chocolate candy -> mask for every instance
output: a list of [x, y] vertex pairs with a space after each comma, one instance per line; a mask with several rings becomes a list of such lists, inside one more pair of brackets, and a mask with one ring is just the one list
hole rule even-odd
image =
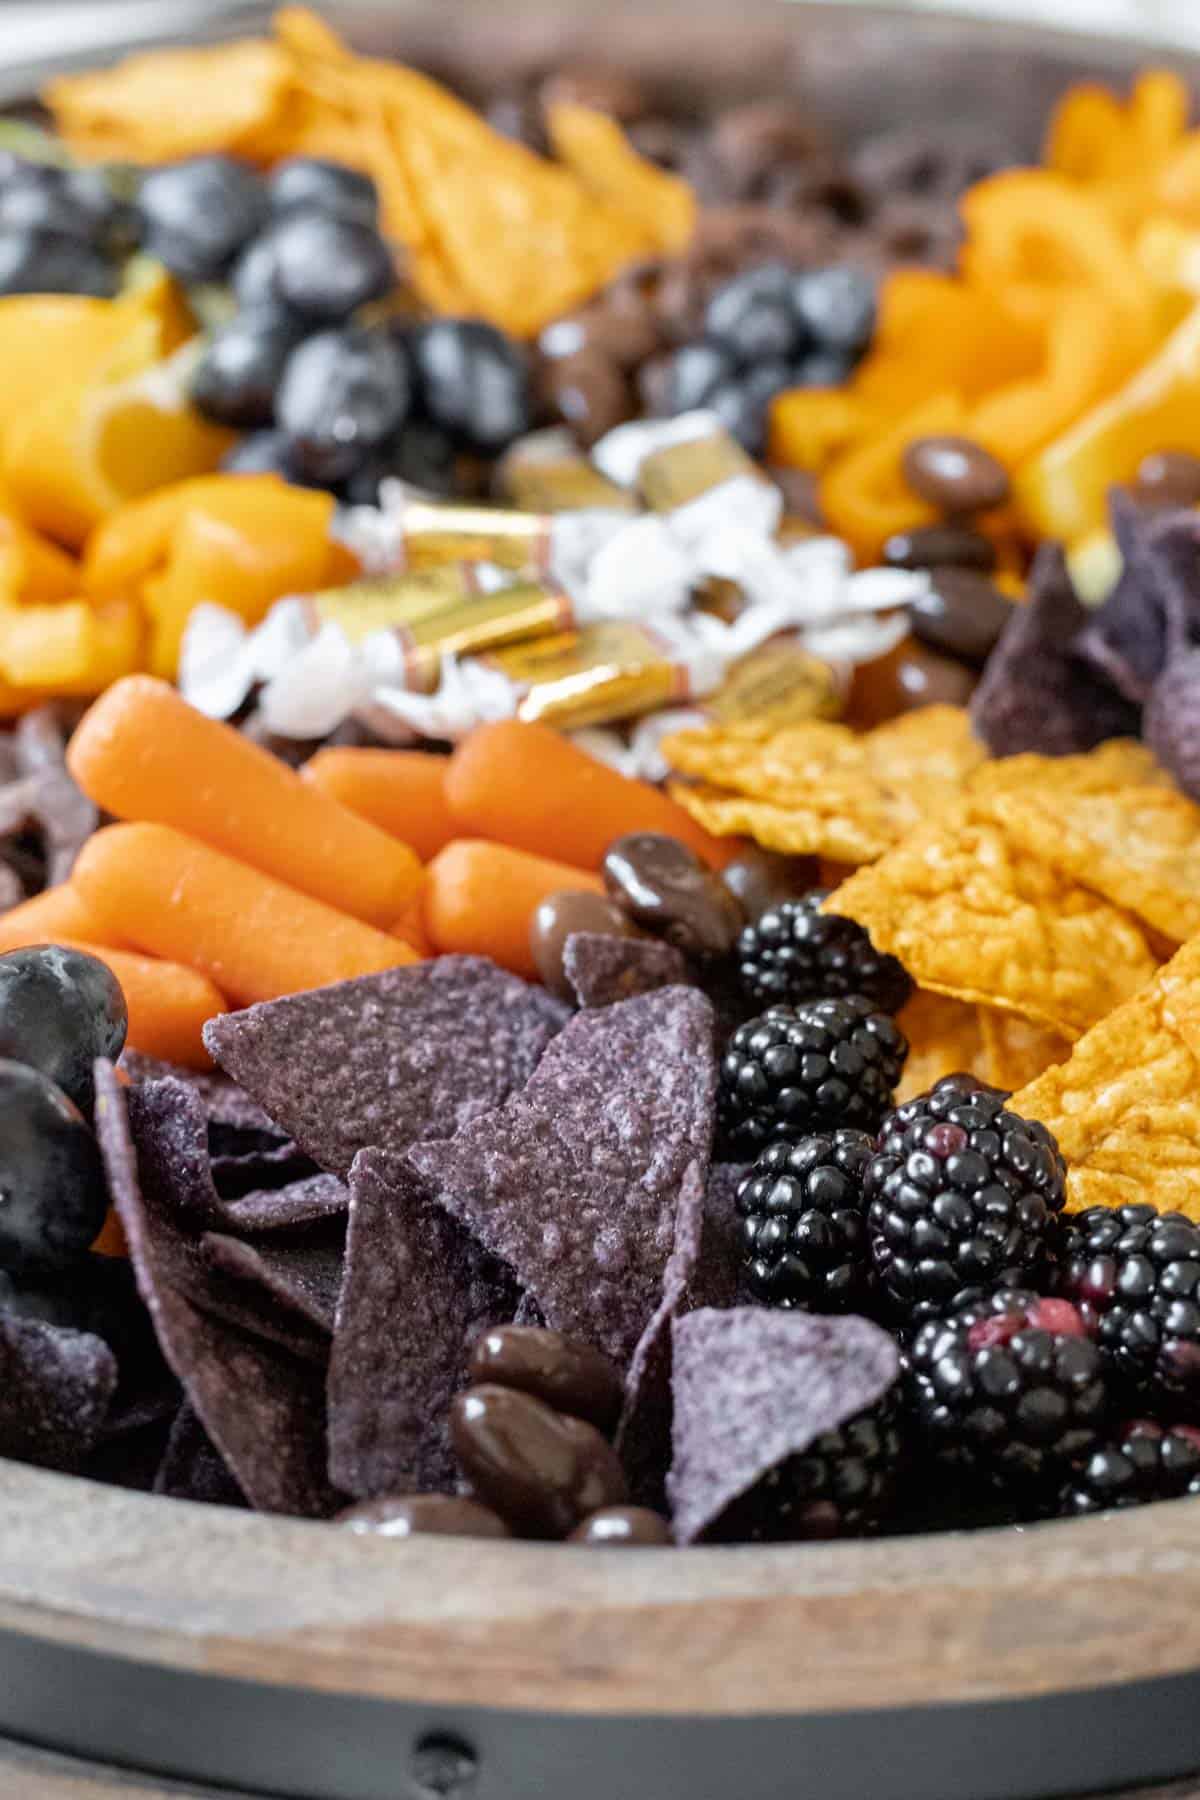
[[628, 1497], [624, 1475], [614, 1450], [591, 1424], [556, 1412], [528, 1394], [490, 1384], [469, 1389], [454, 1400], [450, 1415], [451, 1441], [463, 1471], [474, 1490], [509, 1524], [516, 1536], [539, 1539], [562, 1539], [590, 1514], [605, 1507], [624, 1504]]
[[559, 1411], [586, 1421], [605, 1434], [612, 1434], [619, 1416], [623, 1397], [622, 1380], [614, 1364], [591, 1345], [548, 1329], [510, 1324], [484, 1332], [474, 1347], [468, 1371], [473, 1382], [498, 1385], [529, 1393]]
[[990, 654], [1012, 614], [1014, 603], [982, 576], [965, 569], [938, 569], [934, 573], [930, 591], [909, 606], [912, 633], [932, 649], [973, 664], [982, 665]]
[[969, 514], [1003, 505], [1011, 494], [1008, 473], [991, 453], [970, 439], [954, 436], [934, 436], [915, 440], [905, 448], [902, 462], [904, 477], [912, 491], [930, 504], [952, 515]]
[[634, 920], [686, 953], [706, 959], [728, 954], [745, 922], [742, 909], [730, 891], [682, 842], [663, 834], [633, 833], [614, 841], [605, 857], [602, 872], [607, 890]]
[[812, 860], [797, 858], [751, 846], [723, 868], [721, 879], [738, 901], [747, 920], [752, 923], [782, 900], [796, 897], [814, 886]]
[[661, 348], [662, 338], [648, 300], [632, 282], [615, 284], [602, 296], [587, 306], [551, 324], [540, 335], [539, 348], [543, 356], [553, 359], [572, 357], [586, 350], [595, 350], [621, 370], [632, 371]]
[[783, 495], [786, 516], [801, 520], [817, 529], [829, 529], [821, 509], [817, 479], [810, 471], [777, 466], [769, 469], [769, 474]]
[[1134, 485], [1134, 497], [1143, 504], [1167, 508], [1189, 508], [1200, 505], [1200, 458], [1185, 452], [1165, 451], [1147, 456], [1139, 466]]
[[987, 574], [996, 567], [996, 549], [987, 537], [965, 526], [947, 524], [914, 529], [893, 535], [884, 544], [882, 560], [886, 565], [911, 570], [921, 570], [947, 567], [967, 569]]
[[465, 1497], [435, 1494], [411, 1494], [376, 1498], [350, 1507], [337, 1516], [336, 1522], [360, 1534], [400, 1538], [422, 1535], [435, 1535], [500, 1539], [510, 1537], [509, 1529], [498, 1515], [476, 1501]]
[[940, 655], [909, 635], [884, 656], [856, 669], [846, 711], [846, 722], [858, 729], [870, 729], [902, 713], [930, 704], [965, 705], [975, 687], [976, 673], [964, 664]]
[[666, 1546], [672, 1542], [669, 1526], [662, 1516], [647, 1508], [631, 1506], [605, 1508], [590, 1515], [570, 1535], [569, 1542], [595, 1548], [642, 1548]]
[[570, 426], [583, 446], [588, 449], [612, 429], [633, 417], [635, 409], [631, 384], [612, 358], [595, 346], [588, 346], [572, 354], [548, 360], [543, 364], [541, 386], [548, 404]]
[[638, 935], [628, 917], [613, 901], [591, 891], [562, 890], [542, 901], [534, 913], [530, 933], [530, 945], [533, 961], [545, 986], [560, 998], [573, 1002], [574, 992], [563, 971], [562, 957], [567, 938], [575, 932], [590, 932], [628, 937]]

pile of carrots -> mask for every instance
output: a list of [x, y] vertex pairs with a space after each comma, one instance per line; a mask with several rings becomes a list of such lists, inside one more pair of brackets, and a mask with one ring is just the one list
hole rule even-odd
[[0, 952], [51, 939], [91, 949], [109, 963], [127, 993], [132, 1047], [185, 1065], [207, 1067], [200, 1027], [218, 1012], [448, 952], [485, 954], [518, 974], [534, 977], [528, 934], [533, 913], [546, 896], [562, 889], [601, 889], [597, 871], [610, 841], [627, 831], [674, 833], [716, 867], [732, 855], [659, 790], [606, 768], [550, 728], [511, 721], [480, 727], [450, 758], [414, 751], [326, 749], [298, 773], [230, 727], [197, 713], [168, 684], [144, 675], [119, 681], [87, 714], [70, 744], [69, 767], [83, 791], [118, 820], [90, 838], [69, 880], [0, 917]]

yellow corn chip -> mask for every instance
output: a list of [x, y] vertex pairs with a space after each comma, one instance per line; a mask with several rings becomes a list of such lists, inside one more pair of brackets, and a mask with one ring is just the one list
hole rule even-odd
[[1071, 1044], [1066, 1038], [1045, 1026], [1014, 1013], [982, 1006], [977, 1009], [978, 1024], [983, 1050], [981, 1066], [984, 1079], [992, 1085], [1008, 1091], [1023, 1088], [1056, 1063], [1064, 1060], [1071, 1054]]
[[1144, 1201], [1200, 1219], [1200, 939], [1185, 945], [1149, 986], [1102, 1021], [1076, 1045], [1067, 1063], [1053, 1068], [1012, 1098], [1012, 1110], [1043, 1122], [1055, 1136], [1068, 1163], [1068, 1208], [1074, 1210]]
[[801, 855], [814, 854], [857, 868], [882, 856], [894, 842], [894, 833], [879, 797], [869, 783], [861, 780], [834, 785], [829, 781], [814, 785], [809, 805], [784, 806], [711, 786], [693, 787], [674, 783], [670, 795], [713, 836], [749, 836], [764, 848]]
[[1133, 739], [1111, 739], [1090, 752], [1054, 758], [1029, 753], [983, 762], [967, 784], [971, 797], [982, 805], [1002, 794], [1057, 793], [1113, 793], [1130, 786], [1156, 785], [1173, 788], [1173, 781], [1146, 746]]
[[961, 1001], [919, 988], [898, 1016], [897, 1023], [909, 1041], [910, 1051], [896, 1096], [897, 1105], [925, 1092], [945, 1076], [957, 1073], [981, 1074], [984, 1055], [977, 1009]]
[[844, 884], [828, 908], [859, 921], [879, 949], [897, 956], [919, 985], [969, 1001], [1019, 1013], [1074, 1040], [1153, 978], [1157, 964], [1136, 919], [1014, 846], [997, 825], [960, 818], [921, 827], [871, 868], [861, 869]]
[[1180, 792], [1162, 786], [1134, 786], [1107, 793], [1075, 793], [1036, 786], [1026, 793], [1013, 792], [992, 797], [990, 809], [1016, 844], [1137, 915], [1178, 946], [1200, 931], [1200, 808]]
[[856, 866], [879, 857], [916, 825], [960, 801], [966, 779], [985, 757], [962, 709], [938, 706], [907, 714], [862, 736], [835, 722], [812, 720], [765, 737], [735, 726], [681, 732], [663, 741], [663, 753], [674, 768], [714, 785], [697, 790], [676, 789], [676, 798], [717, 835], [749, 833], [763, 846], [822, 856]]

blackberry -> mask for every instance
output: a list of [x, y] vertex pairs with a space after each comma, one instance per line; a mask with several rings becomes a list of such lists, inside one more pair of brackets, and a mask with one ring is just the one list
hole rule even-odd
[[876, 1531], [885, 1523], [897, 1501], [904, 1453], [900, 1391], [896, 1386], [875, 1405], [837, 1429], [817, 1437], [807, 1450], [783, 1462], [724, 1513], [714, 1537], [727, 1542], [776, 1542], [855, 1535]]
[[1156, 1501], [1200, 1494], [1200, 1430], [1187, 1425], [1165, 1426], [1153, 1421], [1136, 1421], [1124, 1427], [1116, 1436], [1098, 1446], [1063, 1492], [1059, 1511], [1070, 1516], [1131, 1507]]
[[1004, 1109], [1004, 1095], [965, 1076], [951, 1076], [897, 1110], [884, 1122], [866, 1179], [868, 1232], [877, 1276], [897, 1318], [914, 1324], [949, 1311], [973, 1290], [988, 1292], [1002, 1286], [1039, 1286], [1050, 1274], [1065, 1194], [1065, 1165], [1046, 1127]]
[[1131, 1395], [1165, 1401], [1173, 1412], [1200, 1420], [1200, 1226], [1180, 1213], [1159, 1213], [1151, 1204], [1130, 1204], [1114, 1209], [1095, 1207], [1065, 1221], [1061, 1287], [1091, 1322], [1114, 1375]]
[[756, 1149], [778, 1137], [825, 1126], [875, 1130], [886, 1111], [909, 1048], [892, 1018], [872, 1010], [868, 1001], [855, 997], [774, 1007], [742, 1025], [732, 1035], [721, 1067], [722, 1121], [733, 1146]]
[[1001, 1486], [1042, 1487], [1050, 1478], [1057, 1483], [1070, 1466], [1088, 1457], [1099, 1441], [1108, 1401], [1102, 1356], [1078, 1310], [1068, 1302], [1005, 1289], [960, 1309], [948, 1318], [928, 1321], [917, 1334], [908, 1356], [909, 1399], [918, 1426], [936, 1452]]
[[871, 1138], [858, 1131], [842, 1131], [792, 1142], [781, 1139], [763, 1151], [738, 1189], [737, 1209], [740, 1217], [743, 1261], [753, 1293], [767, 1304], [820, 1312], [842, 1312], [857, 1308], [867, 1299], [870, 1267], [862, 1183], [872, 1152]]
[[914, 984], [896, 958], [877, 952], [865, 930], [853, 920], [820, 912], [826, 893], [818, 889], [801, 898], [780, 901], [742, 931], [736, 951], [742, 986], [753, 1001], [770, 1003], [861, 994], [880, 1011], [896, 1014], [911, 996]]

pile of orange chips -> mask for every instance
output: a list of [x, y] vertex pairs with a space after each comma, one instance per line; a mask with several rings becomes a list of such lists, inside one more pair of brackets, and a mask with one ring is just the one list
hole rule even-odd
[[931, 707], [859, 737], [823, 722], [762, 738], [713, 729], [678, 734], [663, 745], [669, 762], [699, 784], [677, 783], [673, 792], [694, 816], [716, 833], [746, 832], [768, 847], [856, 865], [831, 895], [827, 907], [862, 924], [878, 948], [899, 958], [918, 987], [900, 1022], [913, 1045], [901, 1098], [964, 1068], [1019, 1095], [1013, 1106], [1053, 1128], [1072, 1166], [1072, 1205], [1111, 1204], [1147, 1195], [1200, 1217], [1200, 844], [1200, 807], [1180, 793], [1144, 745], [1116, 739], [1083, 756], [989, 760], [972, 736], [965, 712]]

